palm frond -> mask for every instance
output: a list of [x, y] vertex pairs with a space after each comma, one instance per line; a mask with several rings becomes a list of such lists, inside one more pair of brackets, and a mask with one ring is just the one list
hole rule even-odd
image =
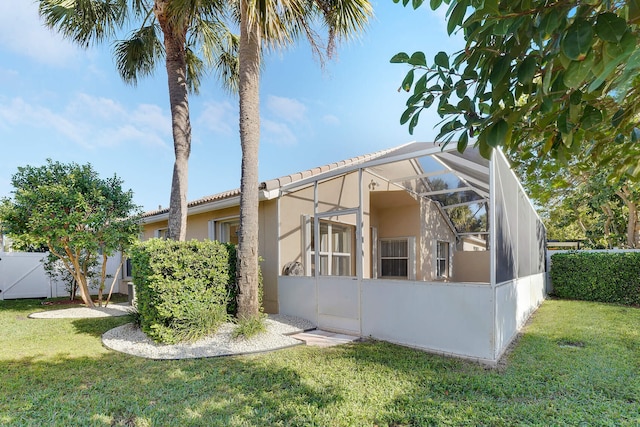
[[203, 60], [199, 58], [197, 54], [189, 47], [187, 46], [185, 51], [186, 73], [186, 79], [188, 91], [194, 94], [198, 94], [200, 86], [201, 78], [204, 74], [205, 70], [205, 65]]
[[220, 20], [217, 15], [208, 20], [201, 19], [195, 22], [190, 33], [190, 45], [196, 45], [200, 47], [202, 54], [207, 66], [213, 69], [222, 84], [224, 89], [231, 93], [237, 93], [239, 74], [238, 56], [239, 44], [239, 36], [233, 33], [224, 21]]
[[349, 40], [364, 31], [369, 20], [373, 15], [373, 8], [368, 0], [314, 0], [321, 13], [324, 22], [328, 29], [328, 41], [327, 52], [329, 57], [332, 57], [335, 52], [336, 43], [345, 40]]
[[131, 33], [130, 39], [115, 41], [113, 48], [113, 52], [119, 74], [124, 81], [135, 86], [139, 77], [145, 77], [152, 74], [157, 65], [157, 61], [164, 56], [164, 49], [162, 43], [158, 37], [159, 30], [156, 23], [141, 28]]
[[98, 43], [114, 35], [122, 26], [125, 22], [129, 12], [127, 0], [39, 0], [39, 14], [44, 20], [46, 26], [57, 31], [65, 37], [72, 40], [83, 47], [87, 47], [92, 43]]

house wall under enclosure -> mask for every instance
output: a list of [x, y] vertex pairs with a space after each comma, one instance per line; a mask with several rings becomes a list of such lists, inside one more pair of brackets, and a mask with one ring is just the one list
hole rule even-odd
[[476, 150], [468, 149], [463, 153], [425, 143], [411, 143], [347, 170], [331, 171], [285, 185], [278, 201], [278, 247], [281, 273], [277, 279], [278, 309], [280, 313], [309, 319], [323, 329], [375, 338], [439, 353], [468, 358], [491, 364], [495, 363], [530, 315], [545, 298], [545, 229], [502, 153], [495, 150], [491, 161], [482, 158]]

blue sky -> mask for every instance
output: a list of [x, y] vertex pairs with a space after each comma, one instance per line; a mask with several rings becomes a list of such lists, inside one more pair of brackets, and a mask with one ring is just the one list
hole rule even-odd
[[[165, 69], [160, 66], [152, 78], [142, 79], [136, 88], [123, 83], [116, 72], [109, 45], [80, 49], [43, 27], [34, 1], [0, 2], [0, 197], [11, 196], [10, 179], [20, 165], [42, 165], [47, 158], [63, 162], [90, 163], [103, 177], [117, 175], [133, 190], [136, 203], [149, 210], [168, 206], [174, 157]], [[398, 122], [408, 95], [397, 90], [408, 69], [405, 65], [390, 64], [389, 59], [398, 52], [422, 50], [430, 60], [439, 51], [455, 52], [462, 44], [460, 39], [447, 37], [443, 9], [433, 13], [427, 6], [414, 10], [388, 0], [372, 1], [376, 15], [361, 38], [339, 46], [337, 58], [322, 69], [304, 43], [267, 57], [261, 84], [261, 122], [260, 179], [265, 180], [405, 143], [413, 140], [432, 141], [437, 133], [433, 126], [439, 121], [436, 113], [422, 114], [420, 123], [413, 136]], [[189, 175], [189, 200], [239, 187], [241, 152], [238, 132], [237, 99], [225, 93], [212, 75], [204, 80], [200, 94], [189, 99], [193, 131]]]

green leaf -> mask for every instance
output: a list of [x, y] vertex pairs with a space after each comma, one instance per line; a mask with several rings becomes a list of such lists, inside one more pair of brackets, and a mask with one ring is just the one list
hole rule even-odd
[[537, 58], [532, 55], [528, 55], [522, 62], [518, 68], [517, 72], [517, 76], [518, 82], [522, 85], [527, 85], [532, 82], [534, 77], [537, 70]]
[[441, 51], [436, 54], [436, 55], [434, 59], [435, 65], [436, 65], [443, 68], [449, 68], [449, 57], [446, 52]]
[[543, 40], [555, 33], [559, 26], [561, 21], [560, 14], [556, 13], [546, 13], [542, 19], [539, 27], [540, 31], [540, 35]]
[[622, 18], [618, 17], [615, 13], [608, 12], [599, 15], [596, 22], [595, 27], [596, 35], [602, 40], [613, 43], [618, 43], [622, 38], [627, 30], [627, 26], [626, 21]]
[[415, 106], [409, 106], [403, 113], [400, 119], [400, 124], [403, 125], [410, 119], [412, 115], [419, 107]]
[[415, 93], [409, 97], [406, 102], [406, 106], [408, 107], [416, 104], [422, 100], [423, 93]]
[[459, 98], [463, 98], [466, 94], [467, 90], [467, 86], [464, 80], [460, 80], [455, 84], [456, 94]]
[[412, 3], [413, 9], [416, 9], [421, 6], [424, 0], [412, 0]]
[[447, 31], [450, 36], [455, 30], [457, 26], [461, 26], [463, 20], [469, 3], [463, 1], [459, 1], [455, 6], [449, 17], [447, 25]]
[[624, 61], [627, 60], [636, 47], [636, 37], [630, 32], [626, 32], [619, 44], [605, 43], [603, 51], [603, 60], [606, 64], [595, 80], [590, 85], [587, 92], [592, 92], [598, 89], [609, 77], [617, 67], [620, 64]]
[[611, 123], [613, 127], [618, 127], [618, 126], [621, 122], [624, 116], [625, 111], [623, 108], [619, 108], [613, 116], [611, 120]]
[[587, 77], [591, 73], [595, 58], [593, 51], [590, 51], [584, 61], [572, 61], [566, 70], [563, 76], [563, 82], [567, 87], [575, 89], [583, 85]]
[[464, 70], [462, 77], [463, 79], [468, 80], [475, 80], [478, 78], [478, 74], [473, 67], [469, 66], [466, 66]]
[[422, 110], [418, 110], [411, 118], [409, 125], [409, 129], [408, 129], [410, 134], [413, 135], [414, 128], [417, 126], [419, 120], [420, 112]]
[[414, 95], [420, 94], [421, 95], [426, 91], [427, 79], [427, 74], [423, 74], [416, 82], [414, 88]]
[[577, 19], [566, 31], [562, 40], [561, 45], [562, 52], [570, 59], [579, 61], [584, 59], [592, 44], [594, 31], [592, 25], [587, 21], [583, 19]]
[[581, 128], [587, 130], [598, 124], [602, 122], [603, 117], [601, 111], [594, 107], [590, 105], [586, 105], [584, 111], [583, 116], [581, 122]]
[[496, 91], [496, 86], [500, 85], [508, 74], [510, 70], [511, 62], [511, 58], [507, 55], [503, 55], [497, 59], [494, 63], [489, 79], [491, 83], [494, 87], [494, 91]]
[[499, 7], [498, 0], [485, 0], [483, 6], [481, 10], [485, 13], [489, 15], [495, 16], [499, 16], [500, 15], [499, 11]]
[[420, 51], [419, 51], [412, 54], [408, 61], [409, 64], [415, 66], [427, 66], [426, 58], [424, 53]]
[[438, 7], [439, 8], [442, 3], [442, 0], [430, 0], [430, 5], [431, 9], [435, 11]]
[[464, 152], [468, 145], [468, 136], [467, 131], [463, 132], [459, 139], [457, 144], [457, 148], [458, 152], [462, 154]]
[[429, 108], [433, 103], [435, 99], [435, 96], [431, 94], [429, 94], [425, 99], [423, 105], [424, 108]]
[[460, 111], [472, 111], [472, 106], [471, 99], [467, 96], [465, 96], [458, 102], [457, 107]]
[[404, 79], [401, 86], [403, 90], [407, 91], [408, 92], [410, 90], [413, 83], [414, 77], [414, 71], [412, 68], [407, 74]]
[[575, 105], [581, 104], [580, 103], [582, 99], [582, 93], [580, 90], [576, 90], [572, 92], [570, 96], [570, 104]]
[[558, 129], [562, 134], [566, 134], [570, 133], [571, 129], [571, 127], [568, 121], [568, 115], [567, 111], [562, 112], [558, 117], [557, 124]]
[[400, 52], [392, 57], [390, 61], [392, 63], [407, 63], [410, 59], [407, 53], [403, 52]]
[[509, 128], [508, 123], [504, 119], [500, 119], [490, 127], [488, 131], [487, 138], [487, 142], [491, 147], [495, 148], [501, 145], [506, 145], [506, 139]]

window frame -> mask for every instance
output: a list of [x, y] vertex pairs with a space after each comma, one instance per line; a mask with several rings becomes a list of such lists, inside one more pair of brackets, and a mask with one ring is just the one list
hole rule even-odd
[[[446, 280], [451, 278], [451, 249], [452, 247], [451, 242], [444, 240], [435, 240], [435, 244], [434, 257], [435, 261], [434, 266], [434, 275], [436, 279], [441, 280]], [[446, 245], [446, 254], [441, 254], [441, 244]], [[442, 271], [441, 272], [440, 264], [441, 261], [444, 261], [444, 275]]]
[[[316, 242], [313, 224], [314, 224], [314, 218], [306, 215], [303, 218], [304, 231], [303, 247], [305, 251], [305, 258], [307, 261], [308, 268], [305, 268], [305, 274], [312, 277], [319, 276], [350, 277], [355, 277], [355, 264], [356, 226], [352, 224], [320, 218], [318, 218], [320, 229], [326, 224], [326, 246], [327, 250], [322, 250], [318, 253], [320, 261], [323, 257], [326, 261], [326, 268], [327, 274], [324, 274], [320, 271], [316, 272], [315, 257], [315, 248], [314, 246]], [[348, 238], [347, 244], [349, 252], [339, 252], [334, 249], [334, 236], [333, 227], [342, 227]], [[334, 257], [336, 257], [347, 260], [348, 270], [346, 273], [338, 271], [339, 274], [334, 274]], [[341, 263], [336, 265], [342, 265]]]
[[235, 216], [231, 216], [213, 219], [209, 221], [208, 226], [208, 235], [210, 240], [216, 240], [222, 243], [233, 243], [230, 234], [224, 232], [225, 228], [224, 227], [228, 225], [236, 225], [239, 227], [240, 223], [240, 219], [239, 214]]
[[[377, 254], [376, 258], [377, 264], [376, 266], [377, 270], [375, 276], [377, 278], [391, 280], [416, 280], [416, 238], [413, 236], [409, 236], [405, 237], [385, 237], [377, 239]], [[406, 259], [407, 265], [407, 276], [385, 276], [383, 273], [383, 259]], [[390, 241], [405, 241], [407, 248], [407, 256], [403, 257], [383, 256], [382, 242], [388, 242]]]

